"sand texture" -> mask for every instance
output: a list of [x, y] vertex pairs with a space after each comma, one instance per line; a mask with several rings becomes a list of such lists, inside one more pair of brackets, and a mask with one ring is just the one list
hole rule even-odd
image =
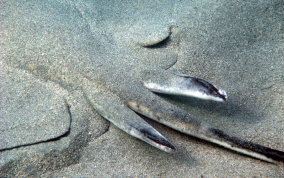
[[[179, 106], [199, 119], [230, 134], [265, 146], [284, 151], [284, 68], [283, 17], [284, 5], [282, 0], [252, 0], [248, 1], [202, 0], [183, 1], [173, 0], [154, 1], [114, 0], [28, 0], [24, 1], [10, 0], [0, 0], [0, 134], [0, 177], [168, 177], [284, 177], [284, 163], [272, 164], [245, 156], [236, 153], [178, 132], [147, 119], [146, 120], [170, 140], [177, 148], [177, 152], [173, 154], [163, 152], [125, 133], [103, 118], [95, 109], [96, 104], [104, 102], [111, 110], [114, 98], [110, 97], [103, 101], [96, 96], [113, 96], [106, 94], [113, 93], [122, 103], [130, 99], [142, 99], [148, 91], [141, 87], [142, 71], [153, 71], [178, 72], [205, 79], [226, 90], [229, 98], [226, 104], [181, 97], [157, 97]], [[127, 118], [127, 112], [122, 111], [114, 114]]]

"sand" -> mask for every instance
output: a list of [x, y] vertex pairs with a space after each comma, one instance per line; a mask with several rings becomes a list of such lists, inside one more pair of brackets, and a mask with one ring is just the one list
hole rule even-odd
[[[164, 153], [128, 135], [102, 119], [93, 109], [82, 94], [78, 82], [82, 78], [73, 71], [89, 75], [98, 64], [91, 61], [98, 56], [113, 61], [120, 59], [122, 63], [127, 63], [130, 58], [140, 61], [144, 64], [191, 75], [208, 80], [227, 91], [229, 98], [227, 103], [217, 103], [177, 97], [167, 99], [183, 108], [195, 116], [226, 132], [260, 144], [284, 151], [284, 95], [283, 72], [284, 65], [283, 54], [283, 5], [282, 1], [238, 1], [234, 2], [222, 1], [137, 1], [51, 0], [47, 1], [31, 0], [29, 1], [4, 1], [0, 3], [3, 9], [1, 13], [4, 35], [2, 35], [4, 54], [1, 58], [1, 79], [11, 84], [14, 92], [1, 92], [1, 98], [15, 98], [9, 106], [2, 105], [0, 112], [11, 112], [14, 108], [14, 115], [1, 119], [5, 123], [12, 123], [20, 117], [25, 119], [24, 124], [37, 122], [42, 127], [30, 126], [33, 130], [25, 128], [10, 130], [10, 138], [0, 138], [4, 140], [3, 149], [0, 153], [1, 170], [4, 176], [9, 176], [82, 177], [251, 177], [284, 177], [284, 164], [275, 165], [244, 156], [182, 134], [150, 121], [148, 121], [172, 141], [179, 150], [174, 154]], [[31, 95], [36, 99], [31, 102], [26, 113], [10, 106], [18, 106], [21, 96], [17, 96], [13, 93], [21, 93], [26, 96]], [[52, 110], [43, 110], [44, 105], [53, 106]], [[85, 90], [90, 91], [94, 90], [90, 84]], [[17, 134], [29, 136], [18, 139]], [[121, 50], [125, 52], [118, 55], [112, 55]], [[46, 115], [53, 119], [42, 120]], [[164, 40], [163, 44], [155, 46], [155, 44]], [[113, 70], [123, 70], [114, 66]], [[0, 89], [8, 90], [6, 85]], [[29, 85], [33, 85], [35, 89], [30, 89]], [[49, 111], [56, 113], [50, 116]], [[36, 94], [34, 90], [38, 90], [40, 94]], [[122, 80], [123, 76], [116, 76]], [[16, 77], [19, 81], [12, 80]]]

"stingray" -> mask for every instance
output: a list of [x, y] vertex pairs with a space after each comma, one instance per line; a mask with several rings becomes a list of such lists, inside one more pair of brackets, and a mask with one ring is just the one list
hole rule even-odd
[[[214, 102], [225, 102], [228, 96], [224, 90], [205, 80], [183, 74], [176, 73], [165, 69], [167, 67], [147, 63], [142, 61], [124, 48], [118, 47], [112, 37], [94, 33], [90, 25], [78, 10], [61, 2], [37, 3], [32, 6], [23, 7], [21, 12], [15, 18], [14, 23], [18, 23], [19, 29], [12, 30], [9, 35], [10, 43], [15, 46], [13, 50], [17, 50], [16, 57], [10, 56], [9, 60], [5, 61], [7, 65], [25, 70], [41, 78], [55, 82], [69, 90], [81, 90], [85, 98], [94, 109], [98, 113], [117, 127], [130, 135], [139, 139], [163, 151], [171, 153], [176, 151], [176, 147], [165, 137], [140, 116], [143, 116], [188, 135], [204, 140], [245, 155], [269, 162], [284, 161], [284, 152], [257, 144], [232, 136], [197, 119], [187, 112], [176, 105], [164, 99], [164, 95], [171, 96], [193, 97]], [[150, 47], [161, 45], [167, 41], [170, 33], [160, 40], [154, 40], [141, 46]], [[30, 20], [29, 25], [21, 26], [21, 20]], [[32, 11], [32, 15], [29, 15], [28, 11]]]

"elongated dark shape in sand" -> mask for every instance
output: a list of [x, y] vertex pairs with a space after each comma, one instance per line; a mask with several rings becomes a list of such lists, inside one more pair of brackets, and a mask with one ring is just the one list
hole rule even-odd
[[139, 113], [149, 118], [161, 123], [174, 129], [184, 133], [221, 146], [245, 155], [269, 162], [276, 162], [273, 160], [280, 161], [284, 161], [284, 152], [276, 150], [257, 144], [247, 141], [241, 139], [236, 137], [230, 136], [222, 131], [218, 129], [212, 128], [205, 124], [193, 119], [189, 115], [181, 118], [175, 115], [176, 118], [170, 118], [171, 113], [163, 113], [155, 111], [150, 108], [131, 101], [128, 104], [130, 108]]
[[[284, 161], [284, 152], [276, 150], [231, 136], [218, 129], [213, 128], [208, 125], [193, 118], [188, 114], [182, 113], [184, 111], [174, 110], [161, 110], [162, 107], [156, 106], [160, 104], [156, 102], [152, 105], [141, 104], [135, 101], [129, 101], [128, 106], [134, 111], [158, 122], [184, 133], [221, 146], [245, 155], [269, 162]], [[143, 84], [153, 92], [175, 95], [192, 96], [198, 98], [223, 102], [228, 98], [225, 91], [221, 89], [217, 89], [214, 85], [204, 80], [183, 75], [179, 75], [178, 79], [167, 81], [163, 84], [159, 84], [151, 82]], [[164, 147], [159, 148], [165, 151], [173, 151], [172, 146], [168, 146], [172, 149], [163, 149]], [[159, 144], [166, 145], [163, 141]], [[152, 107], [154, 105], [157, 107]]]
[[[188, 113], [180, 108], [162, 99], [151, 92], [142, 90], [141, 98], [137, 97], [133, 100], [126, 99], [127, 105], [130, 109], [127, 108], [121, 98], [113, 93], [101, 90], [91, 96], [86, 96], [86, 98], [96, 98], [96, 102], [90, 100], [97, 112], [116, 126], [127, 133], [165, 152], [175, 152], [176, 148], [161, 134], [154, 128], [135, 113], [138, 113], [169, 127], [181, 132], [218, 145], [245, 155], [262, 160], [273, 163], [277, 161], [284, 161], [284, 152], [276, 150], [235, 137], [229, 135], [220, 130], [213, 128], [207, 124], [194, 118]], [[162, 79], [153, 78], [151, 73], [151, 77], [146, 80], [143, 85], [152, 92], [173, 95], [178, 95], [222, 102], [226, 101], [227, 95], [225, 91], [204, 80], [183, 75], [179, 75], [170, 73], [162, 73], [161, 75]]]

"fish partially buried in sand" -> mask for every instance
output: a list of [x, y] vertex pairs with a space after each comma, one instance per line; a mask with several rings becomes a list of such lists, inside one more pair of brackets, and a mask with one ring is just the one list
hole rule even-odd
[[[245, 155], [269, 162], [273, 163], [276, 161], [284, 161], [284, 152], [276, 150], [229, 135], [218, 129], [212, 127], [205, 123], [193, 118], [192, 116], [183, 110], [172, 104], [151, 93], [160, 93], [170, 95], [178, 95], [188, 97], [195, 97], [200, 99], [217, 101], [220, 102], [225, 102], [227, 98], [227, 94], [224, 90], [216, 88], [213, 84], [201, 79], [186, 76], [167, 73], [167, 77], [161, 70], [162, 79], [163, 78], [162, 82], [157, 81], [157, 75], [153, 76], [156, 79], [143, 82], [143, 86], [150, 91], [145, 91], [142, 87], [138, 98], [132, 99], [127, 99], [127, 106], [132, 110], [148, 118], [181, 132], [218, 145]], [[93, 105], [100, 114], [119, 128], [131, 135], [142, 140], [151, 145], [165, 152], [173, 152], [177, 149], [161, 134], [137, 115], [130, 111], [124, 104], [119, 102], [119, 99], [111, 95], [105, 98], [101, 95], [97, 95], [97, 98], [102, 98], [98, 100], [107, 102], [105, 103], [97, 104], [93, 103]], [[108, 103], [115, 104], [109, 108]]]
[[[24, 54], [20, 57], [11, 57], [12, 61], [6, 61], [9, 65], [26, 70], [43, 78], [53, 81], [70, 90], [82, 90], [86, 99], [99, 114], [119, 128], [129, 134], [144, 141], [149, 144], [157, 148], [166, 152], [174, 152], [176, 147], [154, 128], [140, 117], [138, 113], [169, 127], [184, 133], [216, 144], [245, 155], [269, 162], [280, 161], [284, 161], [284, 152], [265, 147], [261, 145], [252, 143], [229, 135], [220, 130], [213, 128], [207, 124], [194, 118], [184, 110], [173, 104], [163, 99], [157, 93], [172, 95], [178, 95], [188, 97], [194, 97], [202, 99], [223, 102], [227, 99], [227, 95], [225, 91], [204, 80], [174, 73], [153, 65], [148, 65], [134, 58], [124, 51], [109, 43], [112, 39], [105, 39], [97, 36], [89, 30], [89, 24], [80, 16], [83, 16], [70, 6], [62, 7], [57, 7], [57, 4], [52, 4], [47, 7], [39, 3], [35, 9], [39, 14], [33, 18], [27, 18], [20, 16], [15, 19], [16, 23], [26, 20], [31, 20], [31, 24], [19, 25], [17, 29], [12, 27], [8, 35], [10, 39], [20, 39], [27, 43], [16, 43], [12, 50], [16, 51], [12, 54]], [[26, 46], [31, 46], [36, 49], [27, 54]], [[52, 25], [48, 24], [49, 21], [41, 19], [52, 19]], [[41, 29], [37, 29], [42, 33], [32, 31], [36, 27]]]

